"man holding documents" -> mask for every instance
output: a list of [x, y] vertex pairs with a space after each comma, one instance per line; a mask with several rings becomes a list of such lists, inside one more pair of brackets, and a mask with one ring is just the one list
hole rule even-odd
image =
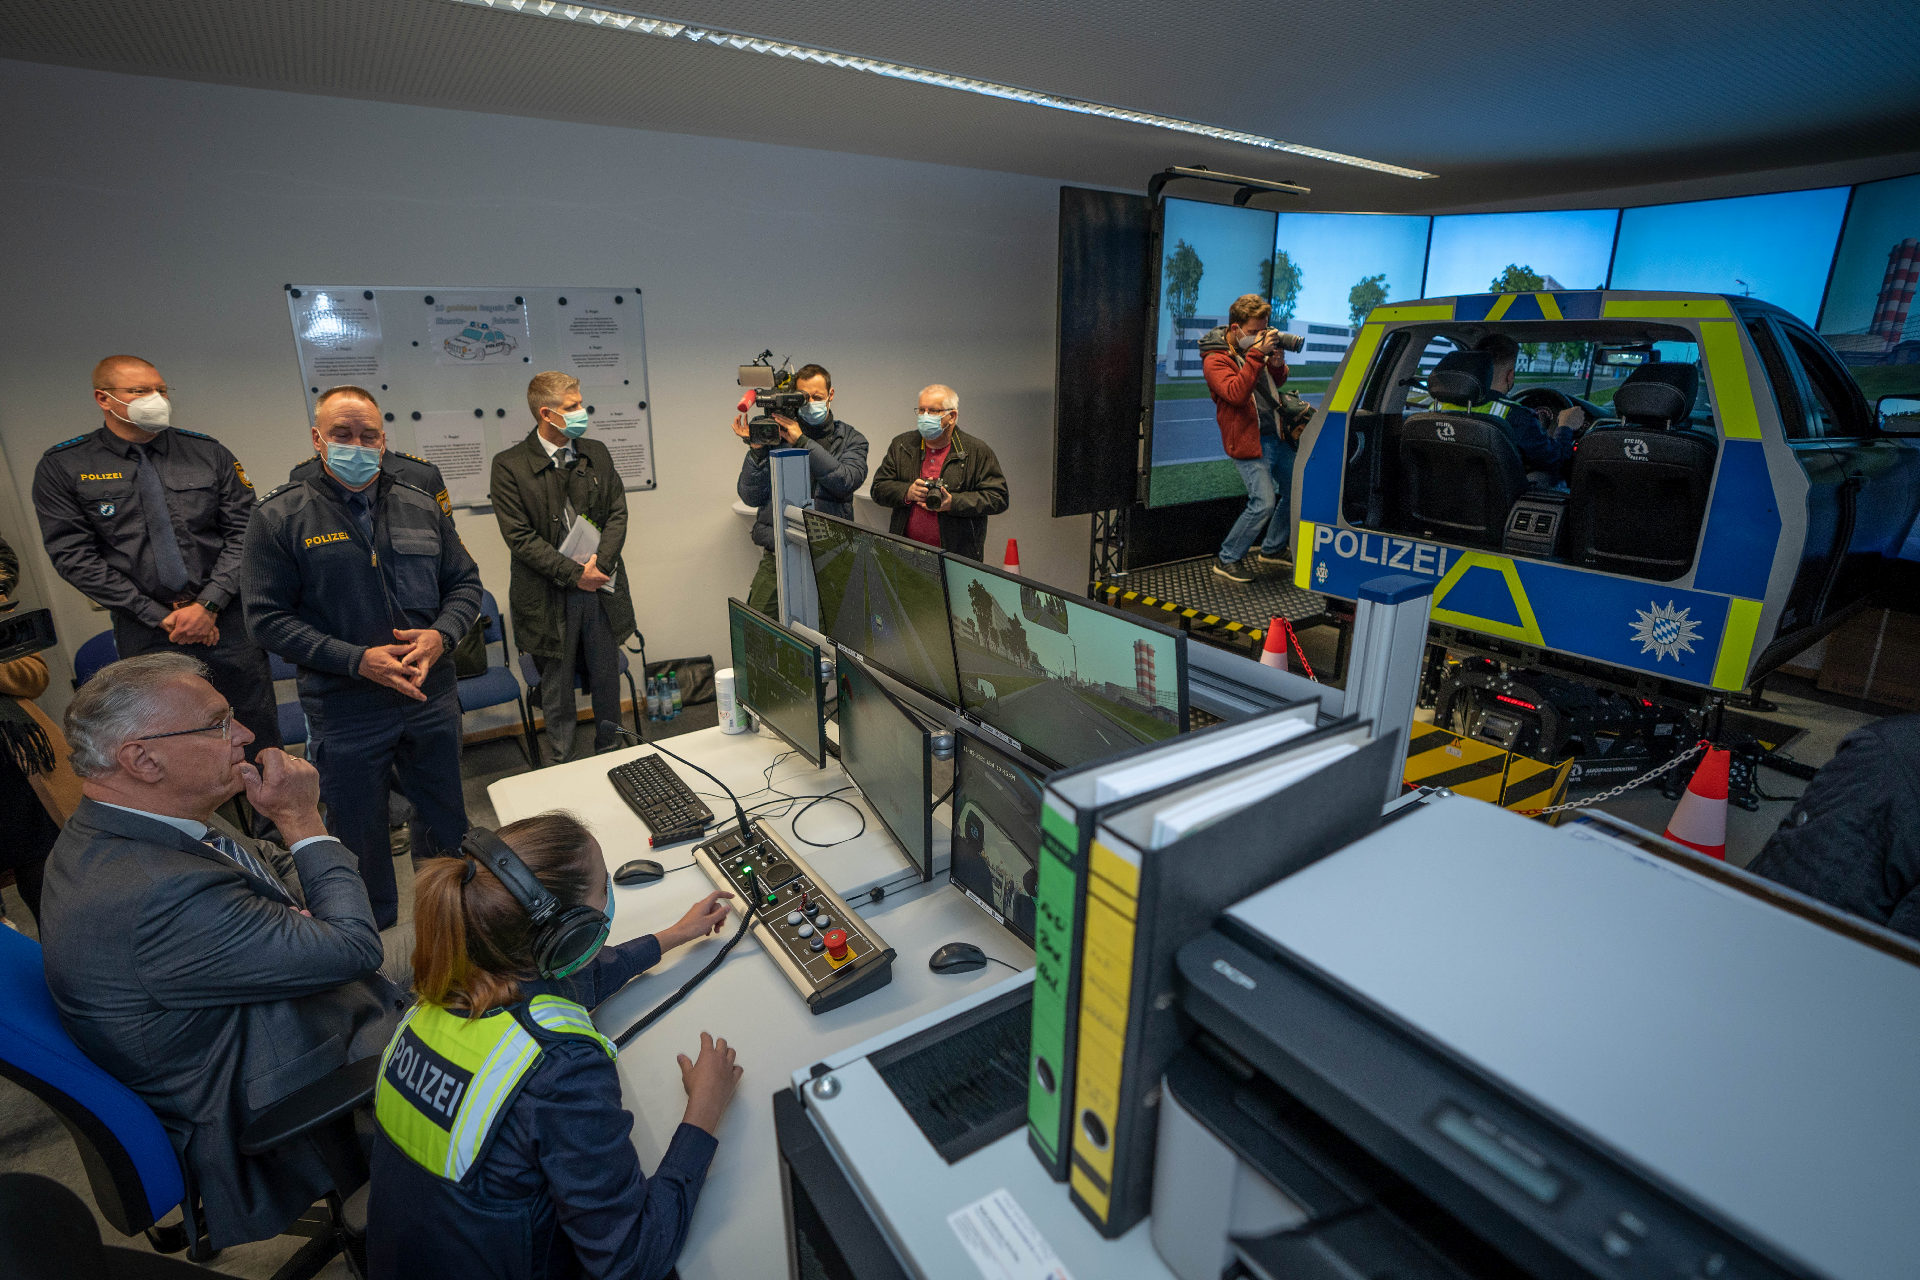
[[414, 806], [435, 848], [413, 850], [418, 855], [456, 851], [468, 828], [460, 781], [461, 715], [451, 650], [478, 616], [482, 592], [478, 570], [435, 496], [398, 480], [381, 468], [386, 443], [381, 409], [365, 389], [343, 385], [322, 393], [316, 402], [311, 439], [321, 467], [260, 500], [247, 531], [241, 569], [245, 624], [256, 644], [298, 666], [300, 699], [309, 724], [308, 760], [317, 767], [331, 833], [357, 856], [379, 928], [395, 924], [398, 904], [388, 824], [389, 777]]
[[552, 763], [571, 757], [576, 723], [576, 686], [582, 674], [592, 701], [595, 753], [618, 745], [609, 724], [619, 723], [618, 645], [635, 632], [635, 613], [620, 559], [628, 526], [625, 491], [606, 446], [587, 435], [590, 419], [577, 379], [558, 371], [535, 374], [526, 393], [536, 427], [523, 441], [493, 457], [489, 497], [512, 558], [509, 605], [516, 643], [536, 664]]

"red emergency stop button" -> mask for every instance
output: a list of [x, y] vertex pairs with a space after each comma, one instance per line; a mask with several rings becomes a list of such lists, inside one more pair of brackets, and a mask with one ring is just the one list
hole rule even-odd
[[844, 964], [851, 958], [846, 933], [841, 929], [833, 929], [828, 931], [821, 937], [829, 963], [836, 968]]

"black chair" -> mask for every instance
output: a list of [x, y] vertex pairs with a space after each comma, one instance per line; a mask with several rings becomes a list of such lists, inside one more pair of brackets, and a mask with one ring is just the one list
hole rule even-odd
[[1440, 407], [1407, 416], [1400, 428], [1397, 451], [1400, 527], [1468, 546], [1499, 548], [1509, 510], [1527, 488], [1526, 469], [1503, 418], [1466, 407], [1491, 402], [1492, 358], [1485, 352], [1457, 351], [1444, 355], [1427, 378], [1427, 393]]
[[0, 1274], [15, 1280], [190, 1280], [210, 1274], [189, 1262], [103, 1245], [94, 1216], [76, 1193], [48, 1177], [25, 1173], [0, 1173]]
[[[490, 591], [483, 591], [480, 616], [485, 628], [488, 665], [483, 673], [458, 679], [458, 697], [463, 714], [488, 707], [511, 703], [517, 708], [521, 722], [522, 747], [530, 768], [538, 767], [539, 760], [528, 696], [512, 672], [513, 656], [497, 601]], [[500, 644], [499, 661], [494, 661], [492, 646], [496, 640]]]
[[1693, 562], [1717, 458], [1717, 440], [1710, 434], [1694, 430], [1688, 424], [1698, 389], [1698, 370], [1693, 364], [1663, 363], [1637, 367], [1617, 390], [1613, 403], [1621, 421], [1596, 425], [1581, 438], [1572, 469], [1567, 521], [1568, 555], [1582, 565], [1658, 581], [1670, 581], [1685, 574]]

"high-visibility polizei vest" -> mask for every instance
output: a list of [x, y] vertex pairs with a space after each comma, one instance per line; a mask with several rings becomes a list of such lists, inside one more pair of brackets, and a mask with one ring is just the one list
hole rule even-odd
[[543, 1050], [533, 1031], [521, 1024], [524, 1017], [546, 1033], [579, 1035], [596, 1041], [612, 1059], [618, 1055], [614, 1044], [598, 1032], [584, 1006], [554, 995], [538, 995], [528, 1002], [473, 1019], [432, 1004], [418, 1004], [407, 1014], [385, 1052], [375, 1096], [375, 1118], [390, 1142], [422, 1169], [447, 1183], [461, 1183], [478, 1164], [511, 1102], [541, 1060]]

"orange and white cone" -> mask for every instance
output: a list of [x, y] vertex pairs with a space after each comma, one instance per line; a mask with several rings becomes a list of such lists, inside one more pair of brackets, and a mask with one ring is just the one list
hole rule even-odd
[[1678, 804], [1664, 834], [1666, 838], [1706, 855], [1724, 861], [1726, 857], [1726, 825], [1730, 751], [1720, 748], [1709, 748]]
[[1281, 670], [1288, 670], [1287, 649], [1284, 620], [1278, 617], [1273, 617], [1265, 634], [1262, 653], [1259, 660], [1261, 664]]
[[1020, 569], [1020, 562], [1017, 544], [1017, 540], [1010, 538], [1007, 543], [1003, 566], [1011, 572], [1018, 573]]

